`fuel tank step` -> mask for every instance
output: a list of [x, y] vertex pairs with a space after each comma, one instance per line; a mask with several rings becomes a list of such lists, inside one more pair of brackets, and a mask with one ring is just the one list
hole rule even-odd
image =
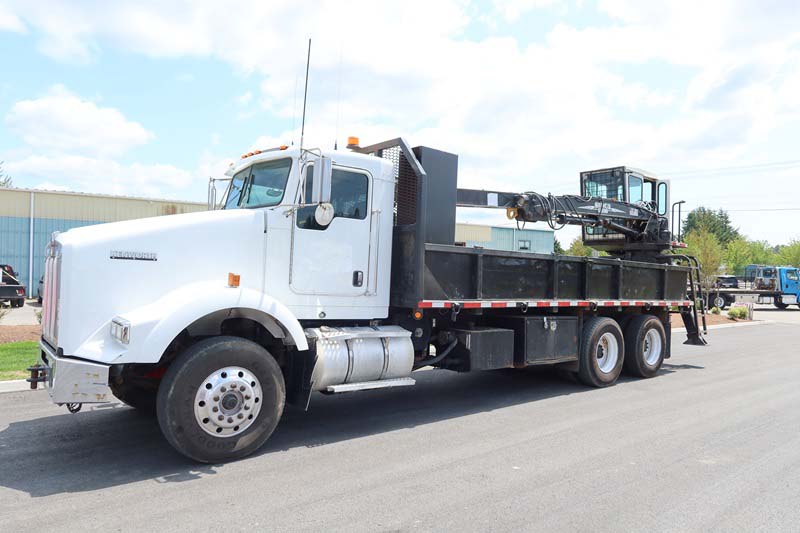
[[367, 390], [394, 387], [411, 386], [416, 383], [415, 379], [409, 377], [383, 380], [370, 381], [327, 386], [324, 392], [333, 394], [338, 393]]

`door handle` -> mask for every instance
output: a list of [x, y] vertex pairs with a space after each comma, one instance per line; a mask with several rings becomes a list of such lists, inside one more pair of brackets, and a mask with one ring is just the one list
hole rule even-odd
[[364, 279], [363, 272], [364, 271], [354, 271], [353, 274], [353, 283], [352, 283], [354, 287], [361, 287], [363, 284]]

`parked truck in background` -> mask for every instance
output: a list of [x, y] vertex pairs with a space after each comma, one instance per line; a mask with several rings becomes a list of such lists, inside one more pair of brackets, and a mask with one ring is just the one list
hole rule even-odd
[[10, 307], [22, 307], [24, 303], [26, 291], [26, 287], [19, 281], [19, 274], [15, 272], [12, 266], [8, 264], [0, 264], [0, 302], [8, 302]]
[[713, 306], [723, 309], [737, 302], [772, 305], [782, 310], [787, 309], [791, 304], [800, 307], [800, 268], [785, 266], [752, 265], [746, 271], [745, 279], [734, 287], [729, 284], [717, 283], [709, 291], [709, 301]]
[[[428, 147], [412, 148], [401, 138], [365, 147], [352, 140], [349, 151], [304, 150], [284, 147], [248, 153], [230, 171], [226, 193], [213, 211], [76, 228], [54, 236], [46, 259], [40, 365], [32, 369], [32, 382], [45, 382], [53, 401], [77, 412], [82, 403], [102, 403], [117, 398], [132, 406], [156, 412], [164, 437], [180, 452], [197, 461], [216, 462], [247, 456], [271, 436], [287, 403], [307, 410], [314, 391], [328, 394], [414, 385], [413, 371], [429, 366], [462, 372], [556, 364], [593, 388], [614, 385], [622, 370], [640, 378], [654, 377], [671, 351], [670, 311], [682, 314], [689, 344], [704, 344], [695, 302], [699, 266], [671, 243], [668, 182], [638, 169], [619, 167], [581, 173], [579, 195], [560, 196], [457, 189], [458, 156]], [[585, 244], [607, 251], [610, 256], [593, 258], [533, 254], [454, 246], [456, 206], [499, 208], [518, 223], [545, 221], [553, 226], [580, 224]]]

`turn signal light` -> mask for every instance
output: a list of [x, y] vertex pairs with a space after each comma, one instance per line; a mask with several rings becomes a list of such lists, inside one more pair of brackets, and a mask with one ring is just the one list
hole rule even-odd
[[240, 281], [240, 276], [239, 274], [229, 273], [228, 276], [228, 286], [234, 288], [239, 287]]

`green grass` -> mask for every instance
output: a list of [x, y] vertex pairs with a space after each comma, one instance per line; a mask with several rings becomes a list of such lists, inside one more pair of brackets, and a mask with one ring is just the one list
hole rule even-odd
[[24, 379], [30, 375], [26, 368], [38, 362], [40, 351], [37, 341], [26, 341], [24, 342], [17, 342], [0, 344], [0, 381], [19, 379]]

